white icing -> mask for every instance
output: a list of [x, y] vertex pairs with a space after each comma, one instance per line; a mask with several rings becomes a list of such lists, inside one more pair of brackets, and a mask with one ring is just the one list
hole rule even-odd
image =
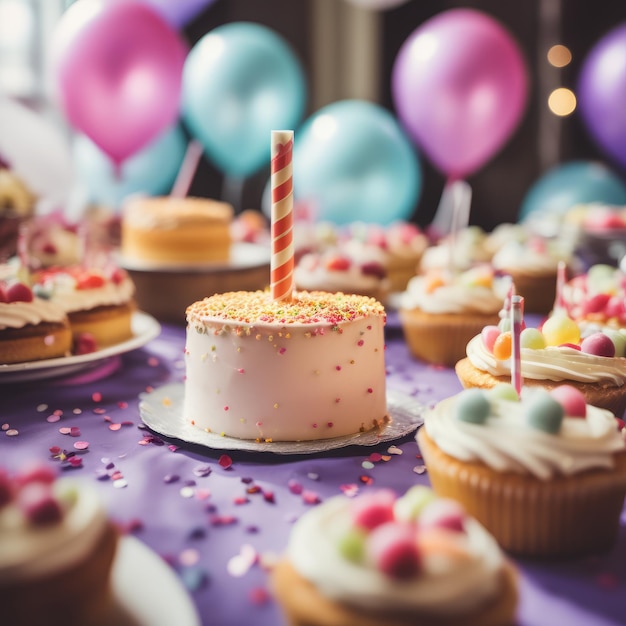
[[58, 305], [43, 299], [35, 297], [31, 302], [22, 302], [0, 303], [0, 329], [13, 328], [22, 328], [29, 324], [35, 325], [41, 323], [57, 323], [62, 322], [67, 319], [65, 313]]
[[[376, 247], [350, 242], [339, 248], [330, 249], [324, 253], [309, 253], [302, 256], [294, 271], [294, 280], [297, 288], [308, 291], [322, 290], [332, 292], [359, 293], [373, 293], [379, 290], [385, 290], [389, 287], [387, 279], [378, 275], [366, 274], [362, 272], [361, 266], [366, 263], [378, 263], [382, 268], [385, 261], [385, 255]], [[337, 270], [331, 269], [327, 266], [328, 261], [337, 256], [343, 256], [350, 260], [350, 266], [346, 269]]]
[[[530, 379], [559, 381], [566, 380], [587, 383], [607, 382], [615, 386], [623, 386], [626, 382], [626, 359], [595, 356], [570, 347], [551, 346], [543, 349], [534, 349], [524, 348], [520, 349], [522, 376]], [[480, 334], [471, 339], [466, 348], [467, 355], [473, 366], [494, 376], [511, 376], [511, 359], [499, 360], [485, 347]]]
[[0, 582], [21, 580], [38, 576], [73, 565], [89, 554], [102, 535], [103, 529], [107, 523], [107, 518], [96, 492], [91, 489], [78, 488], [69, 479], [62, 479], [53, 485], [55, 495], [66, 508], [61, 522], [43, 526], [31, 526], [15, 505], [10, 504], [0, 509]]
[[465, 313], [496, 314], [501, 310], [510, 282], [509, 277], [494, 278], [491, 286], [478, 285], [463, 281], [461, 277], [447, 277], [445, 284], [435, 289], [430, 289], [431, 280], [429, 276], [418, 275], [409, 280], [406, 291], [401, 294], [400, 304], [402, 309], [419, 309], [428, 313]]
[[494, 268], [505, 271], [534, 275], [543, 275], [556, 272], [559, 261], [567, 261], [571, 255], [570, 251], [554, 242], [550, 243], [546, 242], [543, 248], [515, 241], [510, 241], [499, 249], [495, 254], [492, 260]]
[[42, 282], [38, 283], [44, 290], [50, 293], [50, 301], [58, 305], [67, 313], [90, 310], [99, 306], [116, 306], [130, 303], [135, 291], [134, 282], [127, 276], [117, 283], [107, 279], [101, 287], [82, 289], [78, 289], [75, 278], [69, 274], [60, 272], [47, 276]]
[[336, 496], [303, 515], [293, 527], [288, 546], [288, 557], [299, 574], [314, 584], [325, 597], [365, 609], [380, 610], [387, 613], [395, 611], [426, 612], [437, 615], [453, 615], [476, 609], [500, 591], [503, 558], [496, 542], [479, 523], [470, 518], [466, 519], [467, 547], [470, 557], [462, 561], [423, 558], [423, 570], [419, 576], [407, 581], [393, 580], [372, 567], [351, 562], [342, 557], [337, 548], [337, 535], [346, 526], [350, 501], [342, 496]]
[[556, 475], [572, 475], [592, 468], [611, 468], [614, 462], [612, 454], [624, 450], [624, 440], [617, 429], [614, 415], [609, 411], [588, 405], [586, 418], [564, 417], [560, 431], [556, 434], [550, 434], [539, 430], [527, 424], [524, 415], [525, 401], [539, 390], [526, 388], [522, 391], [522, 402], [517, 402], [491, 398], [491, 413], [484, 424], [476, 424], [459, 420], [455, 415], [454, 407], [459, 394], [440, 402], [424, 415], [424, 426], [429, 436], [444, 453], [464, 462], [480, 462], [498, 471], [509, 471], [532, 475], [544, 480]]

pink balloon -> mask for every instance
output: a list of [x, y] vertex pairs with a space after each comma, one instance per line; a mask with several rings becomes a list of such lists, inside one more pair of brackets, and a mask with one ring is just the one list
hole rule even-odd
[[187, 47], [172, 28], [154, 9], [139, 1], [105, 2], [98, 0], [81, 0], [72, 5], [63, 15], [56, 29], [53, 44], [53, 73], [59, 104], [71, 125], [86, 135], [117, 164], [138, 151], [176, 120], [179, 114], [182, 74]]
[[392, 75], [392, 90], [394, 102], [400, 121], [433, 164], [451, 179], [463, 178], [479, 169], [502, 147], [518, 125], [526, 105], [528, 81], [525, 62], [517, 44], [501, 24], [482, 12], [470, 9], [455, 9], [444, 12], [425, 22], [412, 33], [402, 46], [395, 60]]

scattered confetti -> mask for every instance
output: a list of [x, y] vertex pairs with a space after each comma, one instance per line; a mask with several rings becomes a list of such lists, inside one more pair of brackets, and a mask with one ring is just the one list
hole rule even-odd
[[393, 455], [402, 455], [403, 453], [402, 449], [394, 445], [391, 445], [387, 450], [388, 454]]
[[359, 489], [358, 485], [354, 484], [345, 484], [340, 486], [340, 490], [348, 497], [354, 497], [358, 494], [359, 490]]
[[234, 577], [243, 577], [258, 560], [258, 555], [252, 546], [245, 544], [240, 547], [240, 552], [229, 560], [227, 564], [227, 570], [230, 575]]
[[382, 460], [382, 457], [380, 453], [375, 452], [371, 454], [370, 454], [368, 458], [369, 462], [376, 463]]
[[193, 474], [198, 477], [205, 477], [210, 475], [212, 471], [212, 468], [208, 465], [198, 465], [200, 466], [196, 466], [193, 470]]
[[373, 465], [375, 464], [370, 461], [363, 461], [361, 465], [363, 469], [372, 469], [376, 466]]
[[271, 491], [263, 491], [263, 497], [266, 502], [271, 503], [275, 503], [275, 497], [273, 492]]
[[19, 435], [19, 431], [17, 429], [11, 428], [6, 431], [6, 435], [11, 437]]
[[371, 476], [367, 475], [362, 475], [358, 477], [360, 481], [361, 482], [366, 485], [369, 485], [373, 484], [374, 480]]
[[46, 421], [49, 423], [55, 423], [60, 421], [61, 417], [57, 415], [53, 414], [50, 415], [46, 417]]
[[309, 472], [307, 475], [307, 477], [311, 480], [318, 481], [320, 477], [318, 476], [320, 475], [314, 472]]
[[270, 597], [269, 592], [265, 589], [261, 587], [256, 587], [251, 589], [249, 594], [250, 600], [253, 604], [257, 605], [261, 605], [265, 604], [269, 601]]
[[185, 567], [180, 572], [181, 579], [184, 585], [188, 590], [193, 592], [203, 588], [209, 583], [209, 577], [205, 570], [198, 566], [191, 567]]
[[296, 495], [300, 495], [303, 491], [303, 487], [301, 483], [300, 483], [294, 479], [290, 479], [287, 484], [290, 492]]
[[209, 521], [212, 526], [225, 526], [234, 524], [238, 521], [237, 517], [229, 515], [212, 515]]
[[426, 471], [426, 466], [422, 464], [423, 465], [418, 465], [414, 467], [413, 468], [413, 472], [420, 475], [425, 473]]
[[47, 410], [48, 409], [48, 405], [46, 404], [40, 404], [36, 407], [36, 411], [39, 412], [43, 412]]
[[189, 567], [195, 565], [199, 562], [200, 558], [199, 552], [195, 549], [189, 548], [182, 551], [179, 556], [179, 561], [181, 565]]
[[225, 469], [229, 469], [232, 466], [233, 462], [230, 456], [224, 454], [219, 457], [218, 463], [221, 467]]
[[119, 489], [127, 487], [128, 483], [127, 482], [124, 478], [120, 478], [116, 480], [114, 480], [113, 485], [115, 488]]
[[321, 500], [319, 496], [316, 492], [308, 490], [304, 490], [302, 493], [302, 499], [305, 504], [313, 505], [317, 504], [321, 502]]
[[87, 450], [89, 446], [89, 442], [85, 441], [78, 441], [73, 444], [73, 447], [77, 450], [82, 451]]
[[186, 486], [181, 488], [179, 494], [180, 492], [181, 497], [186, 498], [191, 498], [194, 496], [195, 492], [194, 488], [189, 486]]
[[2, 428], [3, 432], [4, 431], [8, 430], [10, 427], [11, 426], [7, 423], [3, 423], [1, 428]]
[[119, 431], [121, 428], [121, 424], [117, 423], [112, 423], [107, 427], [112, 431]]
[[164, 476], [163, 480], [166, 484], [170, 484], [176, 482], [180, 479], [180, 476], [176, 474], [166, 474], [168, 475]]
[[91, 397], [92, 397], [93, 402], [99, 403], [102, 399], [102, 394], [99, 392], [94, 392]]

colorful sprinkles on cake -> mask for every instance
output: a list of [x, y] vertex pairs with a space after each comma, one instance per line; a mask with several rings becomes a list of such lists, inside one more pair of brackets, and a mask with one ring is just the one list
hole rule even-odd
[[[268, 324], [300, 325], [326, 323], [332, 326], [364, 317], [373, 314], [385, 317], [384, 307], [375, 298], [353, 294], [302, 291], [294, 293], [290, 302], [273, 300], [268, 291], [245, 292], [241, 291], [213, 295], [189, 306], [186, 311], [188, 322], [196, 324], [196, 330], [200, 333], [205, 332], [202, 322], [218, 320], [224, 321], [223, 331], [230, 331], [238, 335], [250, 334], [250, 327]], [[283, 334], [284, 339], [289, 339], [288, 334]], [[226, 323], [231, 322], [232, 326]]]

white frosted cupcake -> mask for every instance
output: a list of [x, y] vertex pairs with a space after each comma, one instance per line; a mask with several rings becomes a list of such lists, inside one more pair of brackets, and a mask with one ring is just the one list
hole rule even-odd
[[564, 387], [548, 392], [542, 389], [524, 388], [520, 400], [511, 385], [502, 384], [491, 390], [469, 389], [442, 401], [425, 414], [424, 426], [418, 431], [417, 439], [434, 490], [441, 496], [456, 499], [494, 535], [502, 547], [518, 555], [537, 557], [562, 557], [579, 556], [608, 549], [616, 540], [626, 487], [626, 444], [612, 412], [586, 404], [583, 395], [573, 387]]
[[478, 522], [467, 515], [456, 502], [436, 498], [428, 487], [415, 486], [399, 499], [391, 491], [379, 490], [350, 499], [344, 496], [335, 497], [305, 514], [294, 526], [284, 558], [273, 568], [272, 581], [279, 602], [291, 625], [394, 626], [463, 624], [469, 626], [493, 626], [513, 623], [517, 599], [515, 573], [491, 536]]
[[457, 274], [437, 270], [417, 276], [410, 280], [406, 290], [401, 294], [399, 315], [406, 341], [413, 356], [429, 363], [452, 366], [465, 355], [465, 347], [468, 341], [486, 325], [498, 323], [500, 312], [510, 284], [510, 278], [496, 276], [490, 265], [481, 265]]

